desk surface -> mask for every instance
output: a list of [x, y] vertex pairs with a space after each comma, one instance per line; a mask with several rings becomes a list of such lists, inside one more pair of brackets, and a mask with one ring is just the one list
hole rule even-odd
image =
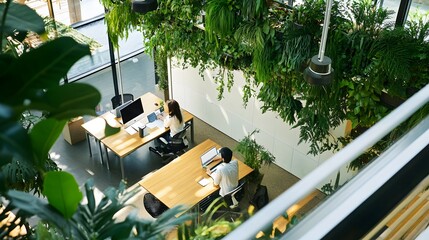
[[[165, 166], [158, 170], [145, 176], [139, 183], [139, 184], [155, 196], [170, 208], [180, 205], [184, 205], [188, 209], [200, 202], [200, 201], [214, 192], [219, 188], [214, 186], [213, 181], [206, 173], [201, 165], [200, 156], [209, 149], [214, 146], [220, 149], [220, 145], [209, 139], [191, 149]], [[238, 160], [239, 166], [239, 179], [241, 179], [253, 171], [249, 166]], [[203, 178], [208, 178], [210, 183], [203, 187], [198, 182]], [[211, 163], [210, 167], [216, 163]]]
[[[116, 116], [109, 111], [100, 116], [85, 123], [82, 126], [85, 130], [100, 141], [117, 155], [122, 158], [133, 152], [134, 150], [160, 136], [167, 131], [167, 129], [155, 127], [151, 129], [147, 128], [145, 129], [149, 134], [142, 138], [140, 138], [138, 132], [132, 135], [126, 132], [122, 125], [118, 121], [120, 120]], [[146, 116], [151, 113], [160, 108], [162, 106], [156, 106], [155, 103], [159, 104], [162, 100], [152, 93], [146, 93], [140, 97], [142, 101], [146, 122], [147, 120]], [[106, 137], [104, 131], [107, 122], [111, 127], [119, 127], [121, 128], [119, 132], [113, 135]], [[185, 123], [193, 119], [193, 115], [182, 109], [182, 112]]]

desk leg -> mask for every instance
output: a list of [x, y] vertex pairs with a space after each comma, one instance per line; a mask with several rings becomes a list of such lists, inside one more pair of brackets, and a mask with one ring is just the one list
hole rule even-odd
[[121, 175], [123, 180], [125, 180], [124, 173], [123, 158], [119, 157], [121, 170]]
[[92, 153], [90, 141], [90, 133], [89, 135], [87, 131], [86, 136], [88, 145], [90, 156], [91, 157], [92, 157]]
[[193, 143], [194, 141], [194, 120], [193, 119], [189, 122], [191, 122], [191, 139]]
[[108, 171], [110, 171], [109, 161], [110, 159], [109, 158], [108, 149], [105, 145], [106, 158], [106, 162]]
[[104, 158], [103, 160], [103, 154], [101, 145], [101, 141], [97, 140], [99, 149], [100, 157], [100, 161], [103, 166], [103, 162]]

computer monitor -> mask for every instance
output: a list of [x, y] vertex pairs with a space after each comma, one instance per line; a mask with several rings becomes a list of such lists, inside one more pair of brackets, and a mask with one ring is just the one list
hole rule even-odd
[[134, 101], [130, 100], [121, 105], [116, 108], [115, 108], [114, 112], [116, 117], [118, 118], [122, 116], [121, 115], [120, 110], [124, 108], [133, 102]]
[[125, 128], [132, 125], [140, 120], [144, 117], [143, 113], [144, 113], [142, 102], [140, 97], [128, 105], [120, 110], [120, 111], [122, 118], [122, 122]]

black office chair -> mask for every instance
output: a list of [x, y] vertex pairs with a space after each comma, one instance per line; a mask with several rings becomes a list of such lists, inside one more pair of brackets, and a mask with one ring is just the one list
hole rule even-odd
[[149, 150], [153, 152], [159, 156], [163, 159], [163, 162], [168, 162], [179, 156], [185, 152], [189, 145], [189, 143], [186, 137], [187, 130], [190, 126], [190, 123], [186, 123], [183, 130], [174, 135], [169, 141], [162, 137], [159, 138], [160, 145], [155, 148], [149, 146]]
[[147, 212], [154, 218], [156, 218], [164, 212], [169, 209], [168, 207], [152, 194], [151, 193], [147, 193], [144, 195], [143, 204]]
[[[113, 109], [114, 109], [123, 104], [121, 95], [117, 95], [111, 98], [111, 100]], [[123, 95], [124, 99], [124, 103], [125, 103], [131, 100], [132, 102], [134, 99], [134, 98], [132, 94], [126, 93], [124, 94]]]

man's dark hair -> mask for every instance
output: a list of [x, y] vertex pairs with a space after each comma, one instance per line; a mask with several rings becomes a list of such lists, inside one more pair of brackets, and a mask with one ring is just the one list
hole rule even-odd
[[231, 161], [232, 157], [232, 151], [227, 147], [222, 147], [219, 151], [225, 163], [229, 163]]

